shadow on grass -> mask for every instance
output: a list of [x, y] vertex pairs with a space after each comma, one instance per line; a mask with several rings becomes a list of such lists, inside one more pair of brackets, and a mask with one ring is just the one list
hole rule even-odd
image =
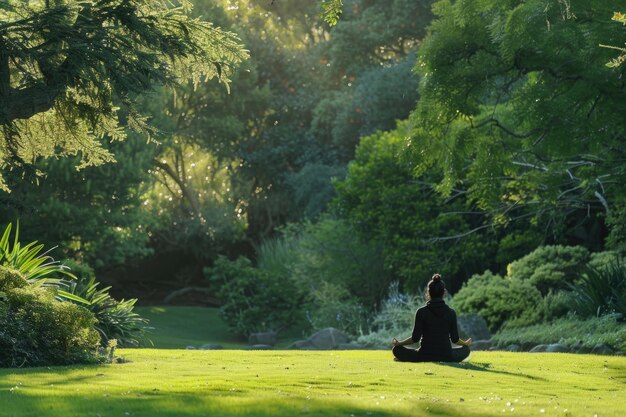
[[244, 393], [238, 397], [232, 393], [225, 395], [212, 391], [210, 392], [143, 393], [138, 392], [122, 396], [118, 395], [104, 396], [100, 393], [85, 396], [69, 393], [51, 396], [31, 395], [27, 393], [12, 394], [0, 393], [0, 404], [8, 404], [7, 415], [18, 415], [22, 417], [38, 416], [57, 417], [80, 417], [92, 415], [110, 416], [161, 417], [186, 417], [209, 416], [232, 417], [290, 417], [296, 415], [334, 417], [334, 416], [403, 417], [425, 416], [432, 417], [496, 417], [498, 413], [469, 413], [460, 406], [454, 407], [423, 402], [416, 403], [410, 412], [386, 409], [382, 406], [368, 407], [338, 399], [308, 399], [301, 397], [283, 397], [277, 394], [260, 397], [246, 397]]
[[486, 372], [518, 377], [526, 378], [535, 381], [539, 381], [546, 382], [547, 379], [519, 372], [519, 373], [505, 371], [493, 369], [491, 369], [491, 363], [475, 363], [465, 362], [457, 363], [445, 362], [441, 362], [440, 365], [446, 366], [473, 371]]

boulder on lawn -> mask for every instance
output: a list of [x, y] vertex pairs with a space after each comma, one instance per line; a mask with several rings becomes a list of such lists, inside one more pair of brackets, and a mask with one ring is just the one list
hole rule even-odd
[[605, 344], [599, 344], [595, 346], [591, 352], [592, 354], [605, 355], [611, 355], [615, 352], [614, 351], [609, 345]]
[[263, 344], [256, 344], [248, 347], [248, 350], [272, 350], [273, 347], [269, 345]]
[[223, 349], [223, 346], [219, 344], [205, 344], [201, 346], [200, 345], [199, 350], [219, 350]]
[[473, 342], [470, 348], [473, 351], [485, 351], [489, 350], [492, 346], [492, 342], [489, 340], [478, 340]]
[[336, 349], [342, 344], [348, 343], [349, 339], [347, 335], [340, 331], [334, 328], [327, 328], [319, 331], [314, 334], [307, 339], [315, 349], [322, 350], [329, 350]]
[[547, 352], [554, 353], [565, 353], [570, 352], [569, 348], [561, 344], [556, 343], [558, 344], [551, 344], [547, 346], [545, 351]]
[[484, 319], [477, 315], [471, 314], [469, 315], [459, 316], [457, 320], [458, 323], [458, 327], [461, 338], [465, 339], [470, 337], [474, 340], [487, 340], [491, 339], [491, 334]]
[[505, 350], [511, 352], [520, 352], [521, 350], [521, 346], [516, 344], [511, 344], [506, 347]]
[[309, 340], [298, 340], [290, 345], [287, 349], [294, 350], [314, 350], [315, 348]]
[[277, 337], [277, 333], [273, 331], [268, 331], [270, 332], [266, 332], [252, 333], [249, 337], [248, 341], [249, 345], [255, 345], [259, 344], [270, 345], [272, 346], [276, 344]]
[[529, 352], [531, 353], [546, 352], [548, 345], [544, 344], [539, 344], [541, 345], [537, 345], [530, 350]]
[[187, 348], [184, 349], [189, 350], [196, 350], [196, 347], [194, 346], [189, 346], [191, 345], [185, 347]]

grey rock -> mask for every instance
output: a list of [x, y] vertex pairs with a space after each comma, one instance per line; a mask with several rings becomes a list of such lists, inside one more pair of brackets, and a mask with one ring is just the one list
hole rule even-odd
[[201, 346], [198, 348], [201, 350], [219, 350], [223, 349], [223, 346], [219, 344], [205, 344]]
[[540, 344], [532, 348], [529, 352], [533, 353], [542, 352], [546, 352], [548, 345], [544, 344]]
[[599, 344], [595, 346], [591, 352], [592, 354], [605, 355], [611, 355], [615, 352], [614, 351], [609, 345], [605, 344]]
[[255, 345], [260, 344], [269, 345], [273, 346], [276, 342], [277, 338], [277, 333], [273, 331], [269, 331], [271, 332], [266, 332], [252, 333], [249, 337], [248, 343], [251, 345]]
[[263, 344], [256, 344], [254, 345], [250, 346], [249, 345], [248, 350], [271, 350], [273, 347], [269, 345]]
[[569, 348], [561, 344], [556, 343], [558, 344], [551, 344], [547, 346], [545, 351], [547, 352], [554, 353], [565, 353], [570, 352]]
[[316, 348], [311, 344], [312, 343], [308, 340], [300, 340], [291, 344], [288, 348], [288, 349], [293, 350], [312, 350]]
[[326, 350], [337, 349], [338, 346], [342, 344], [348, 343], [349, 340], [347, 335], [340, 331], [334, 328], [327, 328], [321, 330], [310, 336], [308, 340], [315, 349], [322, 350]]
[[318, 331], [307, 339], [294, 342], [288, 349], [305, 350], [319, 350], [346, 349], [349, 344], [348, 336], [342, 332], [334, 328], [328, 328]]
[[491, 339], [491, 333], [490, 333], [485, 320], [481, 317], [474, 314], [459, 316], [457, 320], [460, 335], [463, 339], [470, 337], [475, 340], [487, 340]]
[[184, 349], [189, 350], [196, 350], [196, 347], [194, 346], [186, 346], [186, 348]]
[[511, 344], [506, 347], [505, 350], [511, 352], [520, 352], [521, 350], [521, 346], [516, 344]]
[[489, 340], [478, 340], [473, 342], [471, 348], [469, 348], [473, 351], [485, 351], [489, 350], [492, 346], [492, 342]]

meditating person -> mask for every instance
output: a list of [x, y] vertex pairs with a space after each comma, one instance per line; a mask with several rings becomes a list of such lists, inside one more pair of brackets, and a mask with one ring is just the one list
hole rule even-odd
[[[445, 304], [443, 298], [445, 291], [445, 284], [439, 274], [434, 274], [428, 285], [427, 295], [429, 300], [426, 305], [418, 309], [416, 313], [414, 327], [411, 337], [399, 341], [394, 337], [392, 341], [393, 347], [392, 351], [397, 361], [410, 362], [460, 362], [469, 356], [472, 339], [462, 340], [458, 337], [457, 319], [455, 311]], [[404, 347], [419, 342], [421, 346], [417, 350]], [[450, 342], [463, 347], [453, 349]]]

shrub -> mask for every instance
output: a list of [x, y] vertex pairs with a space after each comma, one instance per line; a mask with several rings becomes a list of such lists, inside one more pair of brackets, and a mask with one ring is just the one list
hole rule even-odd
[[303, 297], [292, 281], [275, 277], [259, 269], [253, 267], [250, 260], [244, 257], [239, 257], [236, 261], [231, 261], [221, 255], [216, 261], [213, 267], [205, 269], [205, 274], [213, 284], [217, 286], [217, 296], [222, 300], [221, 315], [231, 329], [244, 336], [248, 335], [253, 332], [269, 330], [279, 331], [301, 320], [301, 307]]
[[474, 313], [484, 318], [492, 332], [498, 329], [507, 321], [512, 325], [518, 326], [536, 323], [540, 317], [536, 309], [541, 299], [541, 294], [530, 282], [505, 278], [487, 271], [483, 274], [472, 276], [466, 284], [453, 296], [451, 303], [460, 315]]
[[317, 289], [312, 292], [309, 307], [307, 311], [307, 318], [312, 327], [318, 329], [329, 327], [334, 327], [353, 335], [357, 334], [366, 324], [367, 314], [365, 309], [356, 298], [352, 296], [346, 288], [340, 285], [326, 282], [322, 282]]
[[97, 350], [100, 338], [93, 327], [97, 320], [87, 309], [75, 304], [55, 299], [55, 289], [24, 284], [27, 280], [17, 271], [0, 266], [0, 367], [60, 365], [95, 362], [100, 360]]
[[[327, 282], [345, 288], [368, 310], [373, 311], [384, 296], [391, 279], [391, 273], [385, 269], [383, 257], [379, 247], [375, 243], [360, 239], [354, 228], [345, 221], [323, 216], [317, 223], [306, 222], [299, 225], [293, 225], [285, 230], [283, 240], [289, 242], [291, 249], [290, 259], [284, 259], [283, 264], [289, 265], [289, 274], [305, 292], [320, 290], [320, 283]], [[259, 266], [265, 269], [264, 257], [259, 258]]]
[[608, 315], [598, 318], [581, 318], [574, 315], [570, 315], [556, 320], [550, 323], [538, 324], [524, 328], [505, 328], [492, 337], [497, 346], [503, 347], [513, 344], [518, 344], [524, 349], [529, 349], [539, 344], [559, 343], [569, 347], [585, 348], [589, 350], [599, 344], [606, 344], [617, 350], [626, 351], [626, 327], [619, 319], [619, 315]]
[[626, 263], [622, 260], [615, 260], [607, 265], [603, 265], [595, 268], [591, 267], [587, 267], [581, 275], [579, 280], [576, 285], [570, 285], [573, 295], [573, 306], [575, 311], [585, 317], [596, 316], [613, 313], [620, 313], [623, 317], [626, 316]]
[[537, 310], [542, 321], [548, 322], [567, 315], [572, 310], [573, 296], [572, 292], [568, 291], [550, 291], [539, 303]]
[[117, 347], [138, 347], [145, 338], [145, 334], [148, 329], [148, 320], [141, 317], [133, 310], [137, 299], [124, 300], [118, 301], [111, 297], [109, 293], [111, 287], [97, 288], [101, 285], [97, 281], [93, 270], [87, 265], [68, 260], [63, 263], [70, 268], [77, 278], [71, 285], [70, 292], [88, 301], [87, 309], [93, 313], [97, 321], [95, 328], [99, 332], [102, 346], [107, 346], [113, 339], [117, 340]]
[[383, 302], [379, 311], [374, 317], [372, 321], [369, 333], [363, 334], [358, 338], [358, 342], [366, 345], [378, 347], [388, 347], [393, 337], [400, 337], [411, 334], [414, 323], [415, 314], [418, 308], [426, 303], [425, 291], [423, 296], [411, 296], [400, 292], [398, 282], [394, 282], [390, 284], [387, 297]]
[[600, 269], [604, 267], [608, 266], [620, 260], [620, 254], [616, 251], [605, 251], [601, 252], [596, 252], [591, 254], [590, 259], [587, 266], [596, 269]]
[[527, 281], [538, 289], [542, 295], [546, 295], [550, 290], [558, 290], [567, 289], [569, 284], [574, 283], [579, 273], [589, 260], [590, 258], [589, 252], [584, 248], [579, 246], [566, 246], [556, 245], [554, 246], [542, 246], [520, 259], [509, 264], [507, 268], [507, 276], [512, 280]]
[[50, 287], [55, 289], [55, 293], [58, 298], [70, 300], [87, 305], [86, 301], [66, 291], [69, 288], [71, 279], [75, 278], [66, 266], [62, 265], [46, 254], [49, 252], [41, 253], [45, 245], [35, 242], [31, 242], [23, 246], [19, 241], [19, 224], [16, 228], [12, 245], [10, 239], [13, 224], [9, 223], [0, 239], [0, 265], [19, 271], [28, 283], [36, 287]]

